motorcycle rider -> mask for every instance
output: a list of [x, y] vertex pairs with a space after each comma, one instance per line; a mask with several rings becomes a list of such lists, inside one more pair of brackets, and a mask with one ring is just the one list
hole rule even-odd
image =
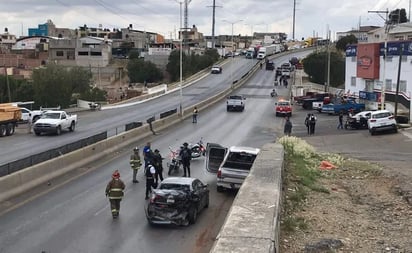
[[111, 209], [113, 219], [116, 219], [119, 215], [120, 207], [120, 203], [124, 195], [125, 184], [124, 183], [120, 178], [120, 174], [118, 170], [115, 170], [112, 175], [112, 178], [107, 185], [105, 192], [107, 198], [108, 197], [109, 198]]
[[146, 185], [146, 189], [145, 200], [149, 199], [149, 193], [151, 193], [153, 186], [155, 189], [154, 180], [155, 174], [156, 172], [155, 167], [151, 164], [150, 160], [147, 164], [146, 168], [145, 166]]
[[160, 181], [163, 181], [163, 164], [162, 166], [163, 159], [161, 155], [159, 150], [157, 149], [156, 148], [154, 152], [154, 156], [153, 158], [155, 170], [156, 170], [155, 175], [155, 184], [158, 185], [158, 181], [160, 177]]
[[190, 169], [191, 151], [189, 147], [188, 148], [188, 143], [186, 142], [184, 143], [183, 144], [183, 149], [181, 149], [179, 154], [181, 159], [184, 171], [184, 173], [183, 177], [187, 177], [186, 176], [190, 177]]
[[142, 165], [140, 156], [139, 152], [139, 148], [135, 147], [133, 150], [133, 154], [130, 157], [130, 164], [131, 168], [133, 171], [133, 183], [138, 183], [138, 180], [136, 179], [137, 173], [141, 166]]

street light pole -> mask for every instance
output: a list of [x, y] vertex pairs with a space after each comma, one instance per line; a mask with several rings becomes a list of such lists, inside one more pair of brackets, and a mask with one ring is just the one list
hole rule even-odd
[[179, 30], [180, 48], [180, 58], [179, 62], [180, 68], [180, 77], [179, 88], [180, 92], [179, 101], [179, 111], [182, 118], [183, 116], [183, 106], [182, 108], [183, 92], [182, 88], [183, 84], [183, 77], [182, 66], [183, 48], [183, 42], [182, 23], [182, 7], [183, 1], [178, 1], [176, 0], [177, 4], [178, 2], [180, 6], [180, 26]]
[[228, 20], [223, 20], [223, 21], [228, 23], [231, 24], [231, 49], [232, 49], [230, 65], [230, 73], [231, 87], [233, 90], [233, 82], [234, 84], [233, 75], [233, 67], [234, 49], [234, 40], [233, 36], [234, 30], [234, 24], [235, 24], [244, 20], [238, 20], [234, 22], [226, 21]]

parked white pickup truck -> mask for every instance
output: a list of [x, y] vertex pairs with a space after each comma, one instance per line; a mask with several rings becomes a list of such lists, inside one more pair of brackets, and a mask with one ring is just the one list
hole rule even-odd
[[36, 121], [33, 126], [33, 130], [36, 135], [40, 135], [43, 133], [54, 133], [60, 136], [62, 129], [67, 129], [70, 131], [74, 131], [77, 123], [77, 115], [73, 114], [73, 115], [68, 114], [64, 111], [47, 111], [42, 114], [41, 118]]

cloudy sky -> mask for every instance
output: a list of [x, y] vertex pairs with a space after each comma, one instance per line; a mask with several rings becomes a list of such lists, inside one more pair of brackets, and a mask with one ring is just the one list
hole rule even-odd
[[[132, 23], [134, 29], [160, 33], [167, 38], [175, 38], [176, 33], [180, 26], [180, 3], [185, 0], [38, 0], [0, 0], [0, 31], [4, 32], [4, 28], [8, 28], [9, 32], [18, 36], [27, 35], [28, 28], [34, 28], [50, 19], [57, 27], [66, 28], [77, 28], [85, 24], [89, 27], [117, 28], [123, 28]], [[399, 8], [405, 8], [409, 16], [410, 0], [347, 0], [343, 1], [319, 0], [296, 0], [295, 39], [299, 39], [313, 36], [326, 37], [327, 26], [331, 31], [333, 40], [335, 32], [350, 30], [360, 25], [373, 25], [382, 26], [386, 14], [378, 15], [367, 11], [389, 11]], [[288, 34], [288, 38], [293, 38], [293, 0], [216, 0], [216, 26], [215, 34], [231, 34], [233, 29], [234, 34], [249, 35], [253, 32], [283, 32]], [[206, 35], [212, 35], [212, 10], [213, 0], [191, 0], [189, 4], [188, 26], [196, 25], [199, 31]]]

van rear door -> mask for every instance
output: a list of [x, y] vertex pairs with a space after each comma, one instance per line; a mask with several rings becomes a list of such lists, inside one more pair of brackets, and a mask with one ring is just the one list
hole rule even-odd
[[227, 151], [227, 148], [215, 143], [207, 143], [206, 149], [205, 166], [207, 171], [211, 173], [217, 173], [218, 170], [220, 166], [224, 159], [225, 155]]

